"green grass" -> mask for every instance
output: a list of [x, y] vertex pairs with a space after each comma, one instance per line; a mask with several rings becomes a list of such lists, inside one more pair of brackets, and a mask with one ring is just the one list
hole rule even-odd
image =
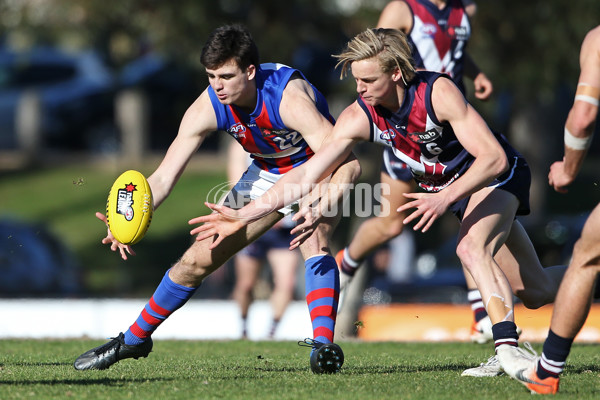
[[[461, 343], [341, 343], [347, 357], [342, 372], [336, 375], [315, 375], [310, 372], [308, 361], [309, 350], [292, 342], [204, 341], [157, 341], [149, 358], [137, 360], [125, 360], [104, 371], [75, 371], [72, 366], [75, 356], [102, 342], [86, 340], [52, 341], [17, 340], [1, 340], [0, 345], [0, 398], [5, 399], [33, 398], [38, 399], [256, 399], [464, 399], [530, 399], [531, 395], [522, 385], [504, 376], [493, 378], [459, 377], [462, 370], [477, 364], [488, 357], [492, 347]], [[600, 395], [600, 345], [583, 345], [575, 344], [561, 382], [561, 389], [556, 398], [597, 399]], [[541, 344], [536, 344], [536, 350], [541, 351]]]
[[[214, 169], [207, 172], [197, 169], [191, 169], [185, 172], [170, 196], [155, 214], [149, 231], [143, 241], [134, 247], [138, 255], [125, 262], [99, 242], [106, 235], [106, 228], [94, 215], [96, 211], [104, 212], [108, 193], [113, 182], [124, 169], [97, 167], [90, 165], [66, 165], [52, 168], [44, 168], [0, 173], [0, 218], [11, 218], [42, 227], [61, 240], [75, 257], [80, 267], [84, 286], [88, 294], [100, 296], [145, 295], [153, 289], [168, 267], [180, 256], [190, 243], [188, 219], [208, 213], [203, 203], [209, 190], [225, 181], [225, 173], [215, 173]], [[140, 169], [146, 176], [153, 171], [153, 167]]]

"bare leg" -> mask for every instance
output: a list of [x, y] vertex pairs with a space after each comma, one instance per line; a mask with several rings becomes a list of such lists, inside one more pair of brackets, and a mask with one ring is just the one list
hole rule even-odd
[[526, 232], [520, 223], [515, 220], [512, 225], [509, 235], [505, 243], [496, 254], [495, 258], [510, 282], [514, 294], [521, 299], [526, 307], [534, 309], [553, 302], [567, 266], [558, 266], [543, 268], [535, 250]]
[[273, 312], [273, 318], [275, 322], [280, 321], [290, 302], [293, 298], [296, 279], [296, 269], [298, 265], [299, 254], [295, 251], [290, 251], [286, 249], [273, 249], [268, 252], [267, 257], [272, 270], [274, 287], [270, 297], [270, 301]]
[[247, 336], [246, 322], [249, 308], [253, 300], [253, 294], [252, 292], [257, 280], [262, 264], [262, 260], [256, 258], [246, 254], [238, 254], [235, 258], [235, 276], [236, 280], [232, 295], [233, 298], [239, 306], [243, 325], [242, 330], [242, 338]]
[[[494, 259], [494, 255], [502, 245], [508, 236], [514, 214], [517, 207], [517, 200], [511, 193], [491, 188], [485, 188], [472, 195], [460, 228], [457, 249], [457, 253], [463, 265], [474, 279], [481, 293], [484, 304], [493, 324], [505, 321], [514, 321], [512, 295], [512, 291], [508, 280]], [[498, 210], [500, 204], [502, 205], [502, 209]]]
[[551, 324], [552, 331], [563, 338], [574, 338], [583, 325], [588, 315], [593, 296], [596, 279], [600, 270], [600, 206], [596, 206], [586, 222], [581, 235], [574, 248], [573, 257], [559, 290], [555, 304]]
[[[401, 194], [414, 191], [414, 183], [398, 180], [391, 177], [385, 173], [381, 173], [381, 182], [384, 189], [382, 195], [382, 202], [389, 204], [389, 209], [383, 210], [380, 216], [371, 218], [363, 222], [359, 227], [352, 241], [348, 246], [348, 251], [351, 258], [357, 261], [361, 261], [378, 247], [382, 244], [402, 233], [404, 226], [402, 222], [407, 214], [396, 212], [397, 208], [406, 203], [407, 199]], [[389, 187], [389, 191], [385, 189], [385, 186]]]

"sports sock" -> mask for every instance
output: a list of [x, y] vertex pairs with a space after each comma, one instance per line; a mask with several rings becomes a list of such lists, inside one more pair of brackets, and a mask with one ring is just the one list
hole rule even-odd
[[334, 258], [329, 255], [320, 255], [311, 257], [305, 261], [305, 285], [306, 299], [310, 314], [313, 330], [313, 339], [320, 342], [327, 343], [333, 342], [334, 331], [337, 312], [339, 293], [339, 272]]
[[348, 247], [346, 247], [343, 251], [343, 256], [341, 264], [341, 270], [346, 274], [351, 276], [355, 276], [354, 275], [361, 262], [360, 260], [358, 261], [351, 258], [349, 254]]
[[503, 321], [493, 325], [492, 328], [493, 337], [495, 345], [495, 348], [505, 344], [513, 346], [518, 347], [518, 339], [517, 328], [515, 323], [511, 321]]
[[550, 377], [558, 377], [563, 370], [573, 342], [573, 338], [564, 338], [557, 335], [550, 329], [547, 338], [544, 343], [543, 348], [543, 352], [538, 363], [537, 370], [537, 374], [540, 379], [544, 379]]
[[198, 288], [190, 288], [177, 284], [170, 279], [168, 270], [153, 295], [136, 320], [125, 333], [125, 344], [130, 345], [137, 345], [148, 339], [159, 325], [175, 311], [185, 304], [192, 296]]
[[273, 319], [272, 322], [269, 334], [269, 338], [273, 338], [277, 329], [279, 322], [279, 320], [275, 319]]
[[488, 315], [485, 309], [482, 299], [480, 291], [477, 289], [472, 289], [468, 291], [468, 299], [470, 303], [472, 310], [474, 314], [474, 318], [475, 322], [478, 322], [484, 318]]
[[247, 337], [247, 317], [243, 317], [241, 318], [242, 330], [242, 339], [246, 339]]

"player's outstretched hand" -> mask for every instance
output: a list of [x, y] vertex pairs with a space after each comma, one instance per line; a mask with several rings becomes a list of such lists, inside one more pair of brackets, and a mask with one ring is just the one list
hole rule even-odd
[[240, 230], [250, 222], [242, 220], [237, 211], [228, 207], [221, 205], [205, 202], [205, 205], [213, 211], [211, 214], [194, 218], [188, 221], [189, 225], [199, 224], [203, 224], [189, 231], [191, 235], [197, 235], [196, 240], [201, 241], [215, 236], [213, 243], [208, 248], [212, 250], [227, 237], [232, 235]]
[[316, 208], [307, 206], [301, 208], [292, 218], [292, 220], [297, 222], [297, 225], [289, 232], [295, 236], [290, 243], [289, 249], [292, 250], [300, 246], [307, 238], [311, 236], [319, 222], [321, 216], [316, 214]]
[[125, 245], [116, 240], [108, 227], [108, 222], [105, 215], [99, 212], [96, 212], [96, 217], [104, 223], [107, 227], [107, 236], [101, 240], [103, 244], [110, 244], [110, 249], [113, 251], [119, 251], [123, 260], [127, 260], [127, 254], [135, 256], [136, 254], [132, 247], [128, 245]]
[[403, 193], [404, 197], [415, 200], [408, 202], [397, 209], [398, 212], [403, 212], [412, 208], [416, 209], [402, 221], [406, 224], [418, 219], [418, 223], [412, 228], [416, 231], [421, 230], [422, 232], [426, 232], [438, 218], [442, 216], [446, 211], [448, 207], [448, 204], [442, 195], [442, 191], [437, 193]]

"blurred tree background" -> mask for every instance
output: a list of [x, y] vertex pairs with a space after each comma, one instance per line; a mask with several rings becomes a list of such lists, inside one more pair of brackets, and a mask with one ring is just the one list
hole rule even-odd
[[[100, 0], [0, 0], [0, 45], [23, 50], [40, 45], [58, 46], [72, 51], [97, 50], [115, 73], [146, 54], [154, 54], [189, 71], [187, 84], [197, 96], [207, 83], [198, 57], [207, 34], [224, 23], [243, 23], [249, 27], [258, 44], [263, 62], [274, 61], [298, 67], [327, 96], [334, 117], [356, 97], [352, 79], [340, 80], [330, 55], [341, 50], [348, 39], [368, 27], [374, 26], [387, 0], [254, 0], [179, 0], [175, 2], [155, 0], [122, 0], [115, 2]], [[586, 212], [600, 199], [597, 186], [597, 165], [600, 152], [600, 140], [595, 141], [574, 195], [560, 196], [547, 189], [546, 176], [550, 162], [561, 157], [563, 125], [572, 102], [579, 72], [578, 55], [585, 32], [600, 23], [600, 0], [503, 1], [479, 0], [477, 13], [472, 22], [473, 34], [468, 49], [479, 66], [493, 82], [495, 91], [491, 100], [484, 103], [468, 97], [493, 128], [505, 133], [511, 141], [528, 159], [533, 173], [531, 225], [549, 213]], [[148, 280], [148, 288], [152, 288], [161, 272], [148, 276], [138, 270], [146, 266], [139, 260], [137, 270], [131, 271], [119, 292], [135, 288], [147, 294], [147, 289], [131, 282], [139, 277]], [[169, 117], [170, 135], [158, 144], [164, 150], [177, 130], [177, 123], [191, 99], [181, 97], [179, 109]], [[379, 162], [365, 163], [368, 179], [371, 168], [377, 174]], [[373, 146], [360, 146], [357, 151], [371, 157]], [[176, 238], [185, 245], [186, 232], [184, 227], [181, 236]], [[170, 247], [176, 240], [171, 237], [168, 241]], [[472, 90], [471, 82], [467, 81], [467, 90]], [[153, 243], [157, 249], [165, 243]], [[95, 243], [94, 248], [107, 252]]]

